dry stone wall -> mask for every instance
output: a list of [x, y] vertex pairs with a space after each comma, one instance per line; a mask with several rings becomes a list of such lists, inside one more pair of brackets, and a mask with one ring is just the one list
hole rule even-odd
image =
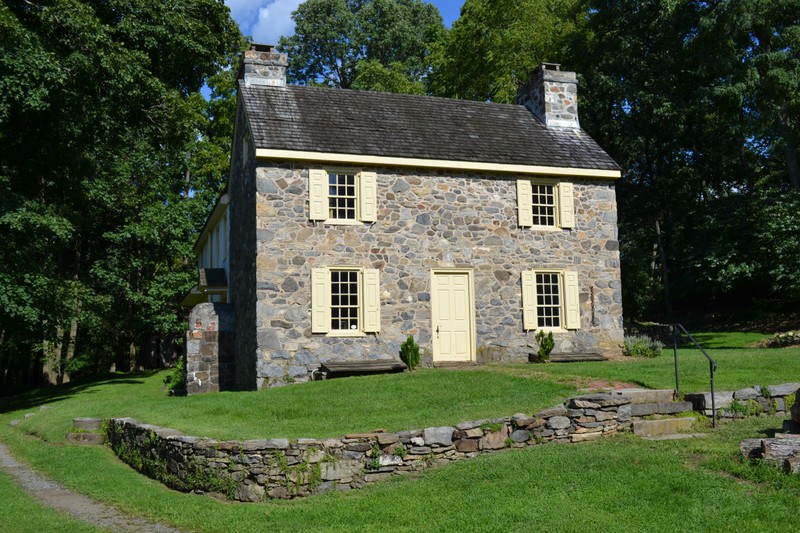
[[[337, 226], [310, 221], [308, 210], [308, 169], [290, 164], [261, 164], [255, 169], [256, 211], [255, 303], [256, 344], [254, 350], [257, 387], [308, 380], [311, 371], [326, 361], [353, 361], [369, 359], [397, 359], [400, 344], [411, 334], [423, 349], [423, 364], [431, 364], [431, 268], [470, 268], [474, 276], [475, 326], [478, 362], [523, 362], [536, 351], [535, 332], [522, 330], [521, 271], [537, 269], [574, 269], [579, 277], [581, 329], [555, 333], [555, 352], [618, 354], [623, 340], [616, 201], [613, 181], [574, 180], [576, 228], [548, 231], [517, 227], [516, 176], [416, 171], [385, 168], [377, 170], [378, 221], [372, 224]], [[310, 333], [311, 268], [343, 265], [379, 269], [381, 289], [381, 333], [358, 338], [338, 338]], [[238, 301], [236, 314], [251, 324], [249, 303]], [[249, 288], [231, 287], [236, 298], [244, 298]], [[236, 343], [243, 349], [252, 349], [244, 338]], [[234, 252], [231, 261], [246, 262], [245, 258]], [[251, 281], [232, 276], [232, 285]], [[244, 316], [239, 313], [239, 304], [249, 307]], [[250, 355], [236, 353], [240, 359]]]
[[260, 501], [266, 498], [294, 498], [334, 490], [349, 490], [393, 476], [474, 457], [480, 454], [510, 448], [519, 448], [549, 442], [573, 443], [596, 439], [630, 428], [630, 397], [595, 394], [571, 398], [561, 405], [532, 415], [517, 414], [510, 417], [463, 422], [453, 427], [436, 427], [392, 433], [381, 432], [349, 435], [331, 439], [270, 439], [220, 442], [210, 439], [182, 435], [178, 431], [140, 423], [128, 418], [110, 419], [107, 438], [117, 455], [140, 471], [177, 489], [225, 493], [233, 499], [244, 501]]
[[[763, 413], [788, 413], [796, 403], [796, 392], [800, 387], [800, 383], [786, 383], [762, 387], [758, 385], [734, 391], [715, 391], [713, 399], [718, 417], [727, 418], [739, 418], [756, 415]], [[712, 403], [712, 396], [710, 392], [698, 392], [684, 395], [685, 400], [692, 403], [693, 410], [701, 412], [708, 416], [713, 416]]]

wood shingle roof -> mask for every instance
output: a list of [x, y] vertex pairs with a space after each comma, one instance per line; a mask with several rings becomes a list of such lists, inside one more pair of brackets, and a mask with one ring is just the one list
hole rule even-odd
[[606, 170], [619, 170], [618, 166], [602, 148], [582, 130], [548, 128], [524, 106], [480, 102], [432, 97], [301, 86], [246, 86], [240, 84], [240, 90], [256, 148], [282, 150], [427, 159]]

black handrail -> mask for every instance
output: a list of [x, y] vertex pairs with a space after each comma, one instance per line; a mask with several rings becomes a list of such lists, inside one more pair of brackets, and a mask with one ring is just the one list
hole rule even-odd
[[676, 394], [680, 394], [680, 387], [678, 361], [678, 338], [681, 330], [684, 333], [709, 361], [710, 369], [711, 403], [712, 401], [712, 424], [715, 429], [717, 425], [717, 417], [715, 401], [715, 394], [714, 377], [717, 366], [716, 361], [712, 358], [707, 353], [687, 330], [680, 324], [672, 324], [673, 334], [673, 344], [675, 371], [676, 387]]

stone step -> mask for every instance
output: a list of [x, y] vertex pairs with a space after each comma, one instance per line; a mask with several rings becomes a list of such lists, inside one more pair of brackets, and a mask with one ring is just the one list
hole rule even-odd
[[663, 402], [659, 403], [649, 403], [635, 404], [631, 406], [631, 416], [644, 416], [656, 414], [672, 414], [690, 411], [692, 411], [692, 403], [688, 402]]
[[105, 435], [98, 433], [78, 432], [74, 433], [71, 432], [66, 434], [67, 443], [81, 445], [102, 445], [105, 441]]
[[552, 353], [549, 358], [550, 362], [557, 363], [581, 362], [590, 361], [606, 361], [608, 358], [598, 353]]
[[618, 389], [610, 392], [613, 395], [627, 396], [632, 398], [632, 404], [642, 404], [665, 403], [672, 402], [674, 398], [674, 390], [670, 389], [655, 389], [633, 388], [627, 388], [625, 389]]
[[102, 418], [95, 418], [81, 417], [79, 418], [73, 418], [73, 428], [86, 431], [96, 431], [101, 429], [102, 423]]
[[687, 418], [676, 418], [657, 420], [642, 420], [633, 422], [633, 431], [635, 435], [642, 437], [651, 437], [675, 434], [684, 431], [690, 430], [695, 420], [692, 416]]

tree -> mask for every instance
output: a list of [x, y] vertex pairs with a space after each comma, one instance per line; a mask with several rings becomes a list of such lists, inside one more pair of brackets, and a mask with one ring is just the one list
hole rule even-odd
[[209, 191], [219, 182], [194, 180], [186, 171], [196, 166], [196, 140], [206, 135], [211, 114], [199, 91], [204, 81], [227, 65], [241, 47], [241, 37], [224, 4], [218, 0], [183, 0], [167, 3], [150, 0], [113, 0], [107, 1], [45, 0], [3, 4], [0, 8], [0, 24], [7, 29], [0, 37], [0, 186], [0, 236], [9, 246], [3, 248], [0, 278], [8, 287], [0, 314], [0, 365], [3, 384], [24, 382], [36, 366], [34, 360], [46, 356], [57, 380], [67, 379], [69, 368], [103, 366], [123, 348], [135, 347], [149, 332], [176, 329], [175, 297], [191, 284], [190, 251], [193, 233], [207, 214]]
[[445, 33], [441, 16], [435, 6], [419, 0], [306, 0], [292, 15], [295, 25], [295, 35], [281, 38], [278, 49], [289, 56], [288, 79], [293, 82], [307, 84], [320, 84], [332, 87], [417, 92], [425, 85], [429, 68], [428, 60]]
[[584, 14], [578, 10], [579, 3], [575, 0], [467, 0], [462, 7], [461, 16], [453, 25], [447, 36], [441, 53], [436, 55], [433, 79], [434, 92], [442, 96], [503, 103], [513, 103], [518, 89], [527, 79], [530, 72], [541, 62], [560, 62], [564, 55], [564, 47], [569, 37], [581, 28]]

